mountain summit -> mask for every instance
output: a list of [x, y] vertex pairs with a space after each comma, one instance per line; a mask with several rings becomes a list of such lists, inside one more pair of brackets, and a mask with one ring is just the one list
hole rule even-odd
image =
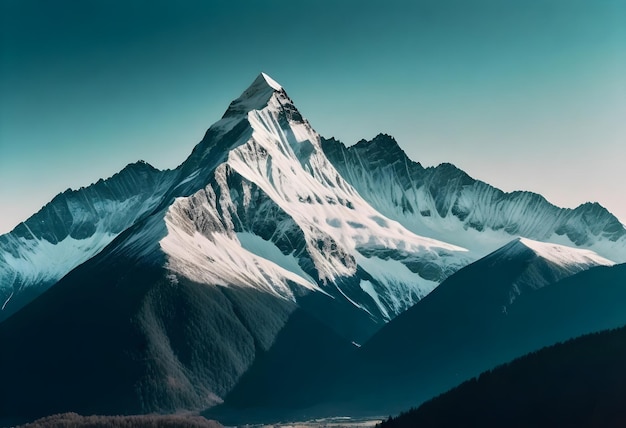
[[267, 106], [274, 93], [278, 92], [283, 94], [286, 98], [286, 94], [281, 85], [262, 72], [247, 89], [243, 92], [241, 96], [232, 102], [222, 118], [224, 119], [238, 117], [246, 114], [252, 110], [260, 110]]

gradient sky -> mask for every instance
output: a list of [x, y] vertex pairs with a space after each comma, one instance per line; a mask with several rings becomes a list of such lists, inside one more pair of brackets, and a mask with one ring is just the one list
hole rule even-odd
[[113, 174], [129, 163], [141, 158], [159, 168], [173, 168], [183, 161], [211, 124], [219, 119], [229, 104], [263, 71], [282, 84], [302, 113], [321, 135], [336, 137], [349, 145], [382, 132], [393, 135], [411, 158], [428, 166], [450, 161], [471, 175], [507, 191], [535, 190], [559, 206], [574, 207], [587, 201], [598, 201], [626, 223], [626, 0], [552, 0], [276, 1], [133, 1], [1, 0], [0, 5], [0, 233], [7, 232], [67, 187], [77, 188]]

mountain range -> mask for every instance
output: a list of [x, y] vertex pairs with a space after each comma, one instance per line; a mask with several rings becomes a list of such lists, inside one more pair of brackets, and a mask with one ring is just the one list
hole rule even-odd
[[[569, 337], [626, 323], [610, 301], [621, 293], [620, 279], [601, 289], [602, 304], [587, 314], [591, 318], [604, 311], [603, 322], [573, 324], [550, 314], [549, 305], [578, 308], [583, 291], [571, 294], [564, 282], [591, 272], [605, 272], [608, 266], [626, 262], [626, 228], [599, 204], [587, 203], [575, 209], [557, 208], [539, 195], [527, 192], [505, 193], [448, 164], [425, 168], [408, 158], [393, 139], [385, 134], [349, 147], [336, 140], [322, 138], [303, 117], [280, 84], [262, 72], [231, 105], [177, 169], [160, 171], [141, 161], [88, 187], [64, 192], [0, 240], [0, 342], [4, 344], [0, 366], [9, 367], [0, 386], [0, 421], [12, 423], [66, 411], [106, 414], [195, 411], [221, 404], [241, 409], [264, 405], [278, 415], [283, 407], [328, 409], [330, 397], [341, 403], [358, 388], [357, 397], [344, 407], [359, 412], [372, 403], [382, 411], [415, 399], [423, 400], [493, 365]], [[410, 370], [409, 381], [425, 375], [411, 366], [428, 368], [431, 378], [418, 394], [400, 394], [407, 383], [393, 383]], [[372, 379], [390, 391], [387, 401], [373, 401]], [[307, 384], [285, 404], [294, 380]], [[466, 351], [475, 345], [493, 350], [469, 355]], [[546, 321], [540, 335], [532, 336], [539, 319]], [[461, 364], [446, 378], [444, 364]], [[516, 341], [503, 340], [515, 331]], [[588, 281], [583, 292], [592, 292]]]

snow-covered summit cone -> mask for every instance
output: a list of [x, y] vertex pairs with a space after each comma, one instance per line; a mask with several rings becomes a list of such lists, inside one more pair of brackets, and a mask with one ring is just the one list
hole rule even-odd
[[200, 175], [199, 170], [213, 170], [215, 166], [224, 161], [229, 151], [252, 136], [248, 114], [252, 111], [257, 111], [267, 108], [283, 111], [286, 118], [299, 122], [305, 122], [282, 87], [265, 73], [261, 73], [247, 89], [236, 99], [232, 101], [222, 118], [208, 129], [202, 141], [194, 149], [189, 158], [180, 166], [184, 174], [196, 176]]
[[208, 184], [190, 196], [177, 199], [165, 215], [167, 231], [159, 246], [167, 255], [169, 268], [177, 274], [199, 281], [227, 285], [255, 285], [292, 299], [294, 293], [287, 283], [296, 283], [310, 289], [322, 288], [325, 293], [335, 294], [376, 318], [390, 319], [410, 306], [430, 291], [444, 278], [470, 261], [463, 248], [416, 235], [376, 211], [342, 178], [321, 149], [321, 139], [299, 112], [283, 88], [265, 74], [261, 74], [230, 106], [220, 121], [213, 125], [182, 167], [190, 186], [202, 181]]

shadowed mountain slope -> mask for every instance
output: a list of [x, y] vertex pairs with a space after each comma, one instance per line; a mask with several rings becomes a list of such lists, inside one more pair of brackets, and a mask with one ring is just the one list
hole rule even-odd
[[494, 427], [498, 426], [517, 427], [622, 427], [626, 421], [626, 328], [612, 331], [606, 331], [585, 336], [532, 353], [481, 375], [425, 403], [421, 406], [382, 423], [381, 428], [428, 427]]

